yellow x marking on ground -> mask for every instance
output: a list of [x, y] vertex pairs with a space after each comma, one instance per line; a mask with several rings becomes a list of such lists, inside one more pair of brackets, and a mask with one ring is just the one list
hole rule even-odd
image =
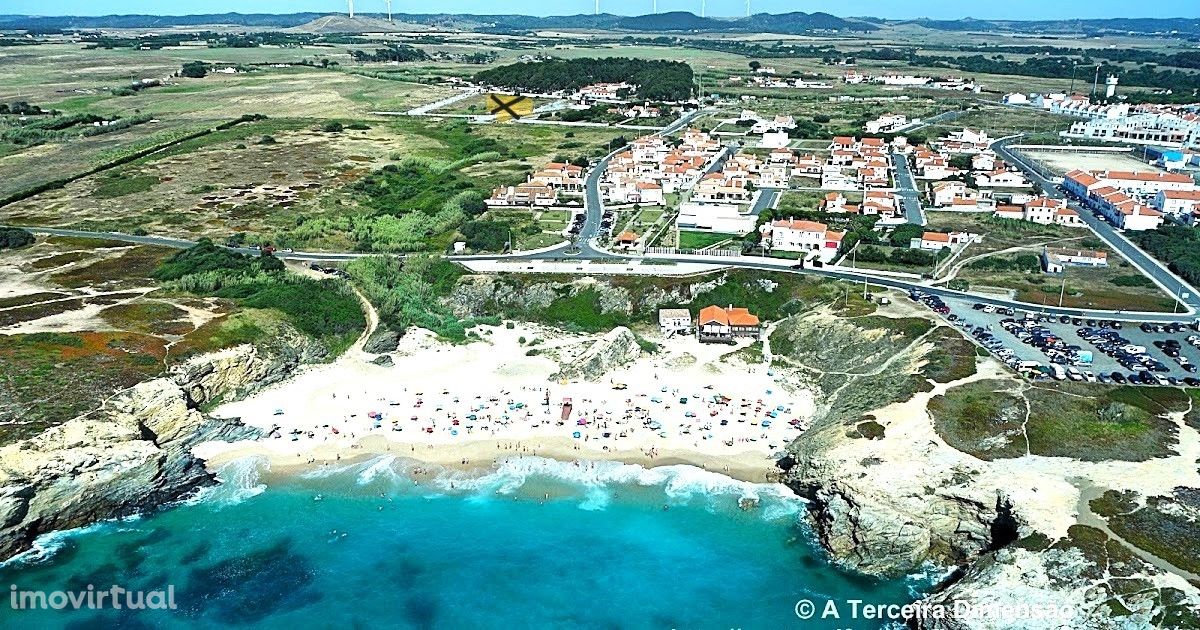
[[500, 121], [512, 120], [532, 114], [533, 109], [533, 101], [528, 97], [517, 95], [489, 94], [487, 98], [487, 108]]

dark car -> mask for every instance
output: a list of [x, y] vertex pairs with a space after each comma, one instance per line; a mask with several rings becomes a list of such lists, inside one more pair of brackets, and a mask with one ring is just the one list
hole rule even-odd
[[1200, 379], [1193, 377], [1189, 376], [1184, 378], [1183, 381], [1186, 385], [1193, 387], [1200, 386]]
[[1143, 370], [1138, 373], [1139, 381], [1145, 384], [1151, 384], [1155, 382], [1153, 375], [1148, 370]]
[[1119, 372], [1112, 372], [1110, 376], [1113, 382], [1120, 384], [1126, 383], [1126, 379], [1124, 375]]

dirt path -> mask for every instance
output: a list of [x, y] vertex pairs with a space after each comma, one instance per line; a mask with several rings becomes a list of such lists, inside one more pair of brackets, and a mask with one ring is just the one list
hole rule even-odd
[[945, 275], [930, 282], [931, 285], [938, 285], [946, 283], [956, 278], [957, 274], [966, 266], [978, 260], [1005, 254], [1024, 252], [1036, 252], [1041, 248], [1053, 244], [1061, 244], [1084, 238], [1082, 236], [1063, 239], [1057, 239], [1026, 245], [1015, 246], [1000, 250], [978, 254], [955, 262], [948, 270]]

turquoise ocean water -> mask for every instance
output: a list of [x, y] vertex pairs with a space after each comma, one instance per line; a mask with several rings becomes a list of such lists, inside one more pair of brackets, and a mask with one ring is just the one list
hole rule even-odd
[[[380, 459], [260, 483], [261, 461], [244, 459], [221, 470], [224, 485], [157, 513], [42, 538], [36, 550], [0, 567], [3, 590], [83, 590], [113, 586], [150, 591], [174, 586], [175, 611], [13, 611], [9, 601], [0, 606], [0, 627], [87, 627], [426, 628], [873, 628], [875, 622], [801, 622], [793, 612], [798, 599], [860, 599], [873, 603], [909, 602], [925, 584], [918, 578], [877, 581], [848, 574], [830, 566], [814, 548], [801, 519], [802, 503], [778, 487], [747, 484], [689, 467], [643, 468], [612, 463], [577, 465], [533, 458], [511, 462], [483, 478], [445, 477], [414, 484], [400, 459]], [[760, 506], [748, 511], [737, 507], [742, 497], [756, 497]]]

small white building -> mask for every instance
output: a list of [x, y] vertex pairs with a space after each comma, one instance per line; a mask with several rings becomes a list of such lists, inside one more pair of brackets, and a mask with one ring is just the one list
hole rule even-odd
[[1100, 251], [1045, 247], [1042, 254], [1043, 269], [1047, 273], [1062, 273], [1066, 266], [1107, 267], [1107, 252]]
[[692, 318], [688, 309], [659, 309], [659, 317], [660, 333], [665, 337], [670, 337], [677, 334], [682, 335], [690, 334], [692, 326]]
[[788, 134], [785, 131], [777, 130], [763, 132], [759, 147], [766, 148], [780, 148], [787, 147], [790, 141]]

